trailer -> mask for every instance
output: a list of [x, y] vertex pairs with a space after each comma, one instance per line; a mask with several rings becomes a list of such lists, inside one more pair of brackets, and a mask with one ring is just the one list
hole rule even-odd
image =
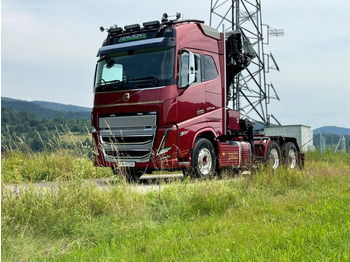
[[129, 25], [122, 28], [115, 25], [101, 30], [107, 32], [107, 36], [98, 52], [94, 84], [94, 102], [92, 113], [94, 166], [111, 167], [116, 174], [123, 169], [128, 181], [135, 181], [144, 173], [149, 173], [155, 170], [181, 170], [186, 174], [196, 177], [206, 178], [215, 175], [222, 169], [230, 167], [234, 170], [243, 170], [266, 163], [275, 169], [282, 165], [292, 168], [302, 167], [305, 155], [301, 153], [295, 137], [269, 136], [254, 133], [254, 121], [247, 118], [241, 119], [239, 111], [229, 109], [227, 99], [229, 85], [231, 85], [235, 75], [248, 66], [255, 56], [250, 44], [238, 30], [223, 34], [199, 20], [169, 20], [165, 15], [161, 22], [156, 20], [138, 24]]

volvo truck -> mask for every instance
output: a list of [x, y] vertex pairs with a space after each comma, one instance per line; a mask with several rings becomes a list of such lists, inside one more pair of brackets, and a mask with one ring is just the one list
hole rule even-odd
[[129, 25], [122, 28], [115, 25], [101, 30], [107, 32], [107, 36], [97, 54], [97, 61], [94, 82], [94, 100], [92, 113], [94, 166], [110, 167], [116, 173], [123, 173], [129, 181], [136, 181], [143, 173], [150, 173], [156, 170], [180, 170], [189, 175], [204, 178], [218, 174], [223, 168], [239, 171], [266, 164], [274, 168], [285, 165], [292, 169], [303, 165], [304, 158], [294, 137], [266, 136], [254, 132], [254, 122], [247, 118], [240, 118], [240, 112], [230, 109], [227, 99], [230, 85], [234, 82], [234, 76], [246, 68], [255, 56], [254, 50], [240, 31], [222, 33], [198, 20], [170, 20], [165, 17], [161, 20]]

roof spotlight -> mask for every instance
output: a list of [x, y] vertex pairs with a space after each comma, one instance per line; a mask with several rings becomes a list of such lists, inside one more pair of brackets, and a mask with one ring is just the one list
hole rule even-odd
[[177, 12], [175, 15], [169, 15], [166, 13], [164, 13], [162, 18], [162, 22], [166, 22], [170, 21], [167, 19], [170, 17], [175, 17], [175, 19], [171, 21], [175, 21], [179, 19], [180, 19], [181, 15], [182, 14]]
[[109, 34], [110, 33], [118, 33], [122, 31], [122, 28], [118, 27], [116, 24], [112, 26], [108, 29]]
[[116, 24], [109, 27], [109, 28], [101, 26], [100, 29], [101, 32], [107, 31], [109, 33], [116, 33], [116, 32], [118, 33], [122, 31], [122, 28], [118, 27]]
[[162, 20], [160, 21], [164, 22], [168, 22], [168, 14], [166, 13], [164, 13], [162, 17]]

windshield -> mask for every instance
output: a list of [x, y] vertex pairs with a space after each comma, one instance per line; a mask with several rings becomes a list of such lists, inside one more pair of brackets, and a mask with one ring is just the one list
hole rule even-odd
[[101, 56], [97, 64], [95, 78], [95, 92], [105, 92], [118, 90], [142, 88], [161, 86], [173, 84], [175, 83], [174, 73], [175, 63], [175, 51], [173, 47], [158, 47], [139, 50], [127, 51], [113, 53]]

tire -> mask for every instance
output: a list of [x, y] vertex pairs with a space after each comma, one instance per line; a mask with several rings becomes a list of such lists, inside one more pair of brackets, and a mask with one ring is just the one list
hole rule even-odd
[[268, 147], [267, 152], [266, 160], [267, 166], [271, 167], [273, 169], [277, 169], [281, 164], [281, 151], [280, 147], [277, 142], [273, 141], [271, 141]]
[[130, 168], [132, 169], [128, 169], [125, 175], [126, 177], [126, 181], [129, 183], [137, 183], [139, 182], [139, 178], [142, 176], [143, 172], [139, 170], [137, 170]]
[[285, 164], [287, 168], [292, 169], [299, 167], [299, 153], [295, 144], [296, 143], [290, 142], [289, 142], [285, 144], [283, 152], [284, 154], [284, 164]]
[[184, 168], [183, 170], [182, 168], [183, 177], [186, 178], [192, 176], [193, 173], [192, 168]]
[[192, 153], [192, 172], [195, 177], [202, 178], [207, 178], [212, 176], [215, 175], [216, 171], [216, 157], [215, 150], [212, 144], [208, 139], [204, 138], [201, 138], [196, 141]]

